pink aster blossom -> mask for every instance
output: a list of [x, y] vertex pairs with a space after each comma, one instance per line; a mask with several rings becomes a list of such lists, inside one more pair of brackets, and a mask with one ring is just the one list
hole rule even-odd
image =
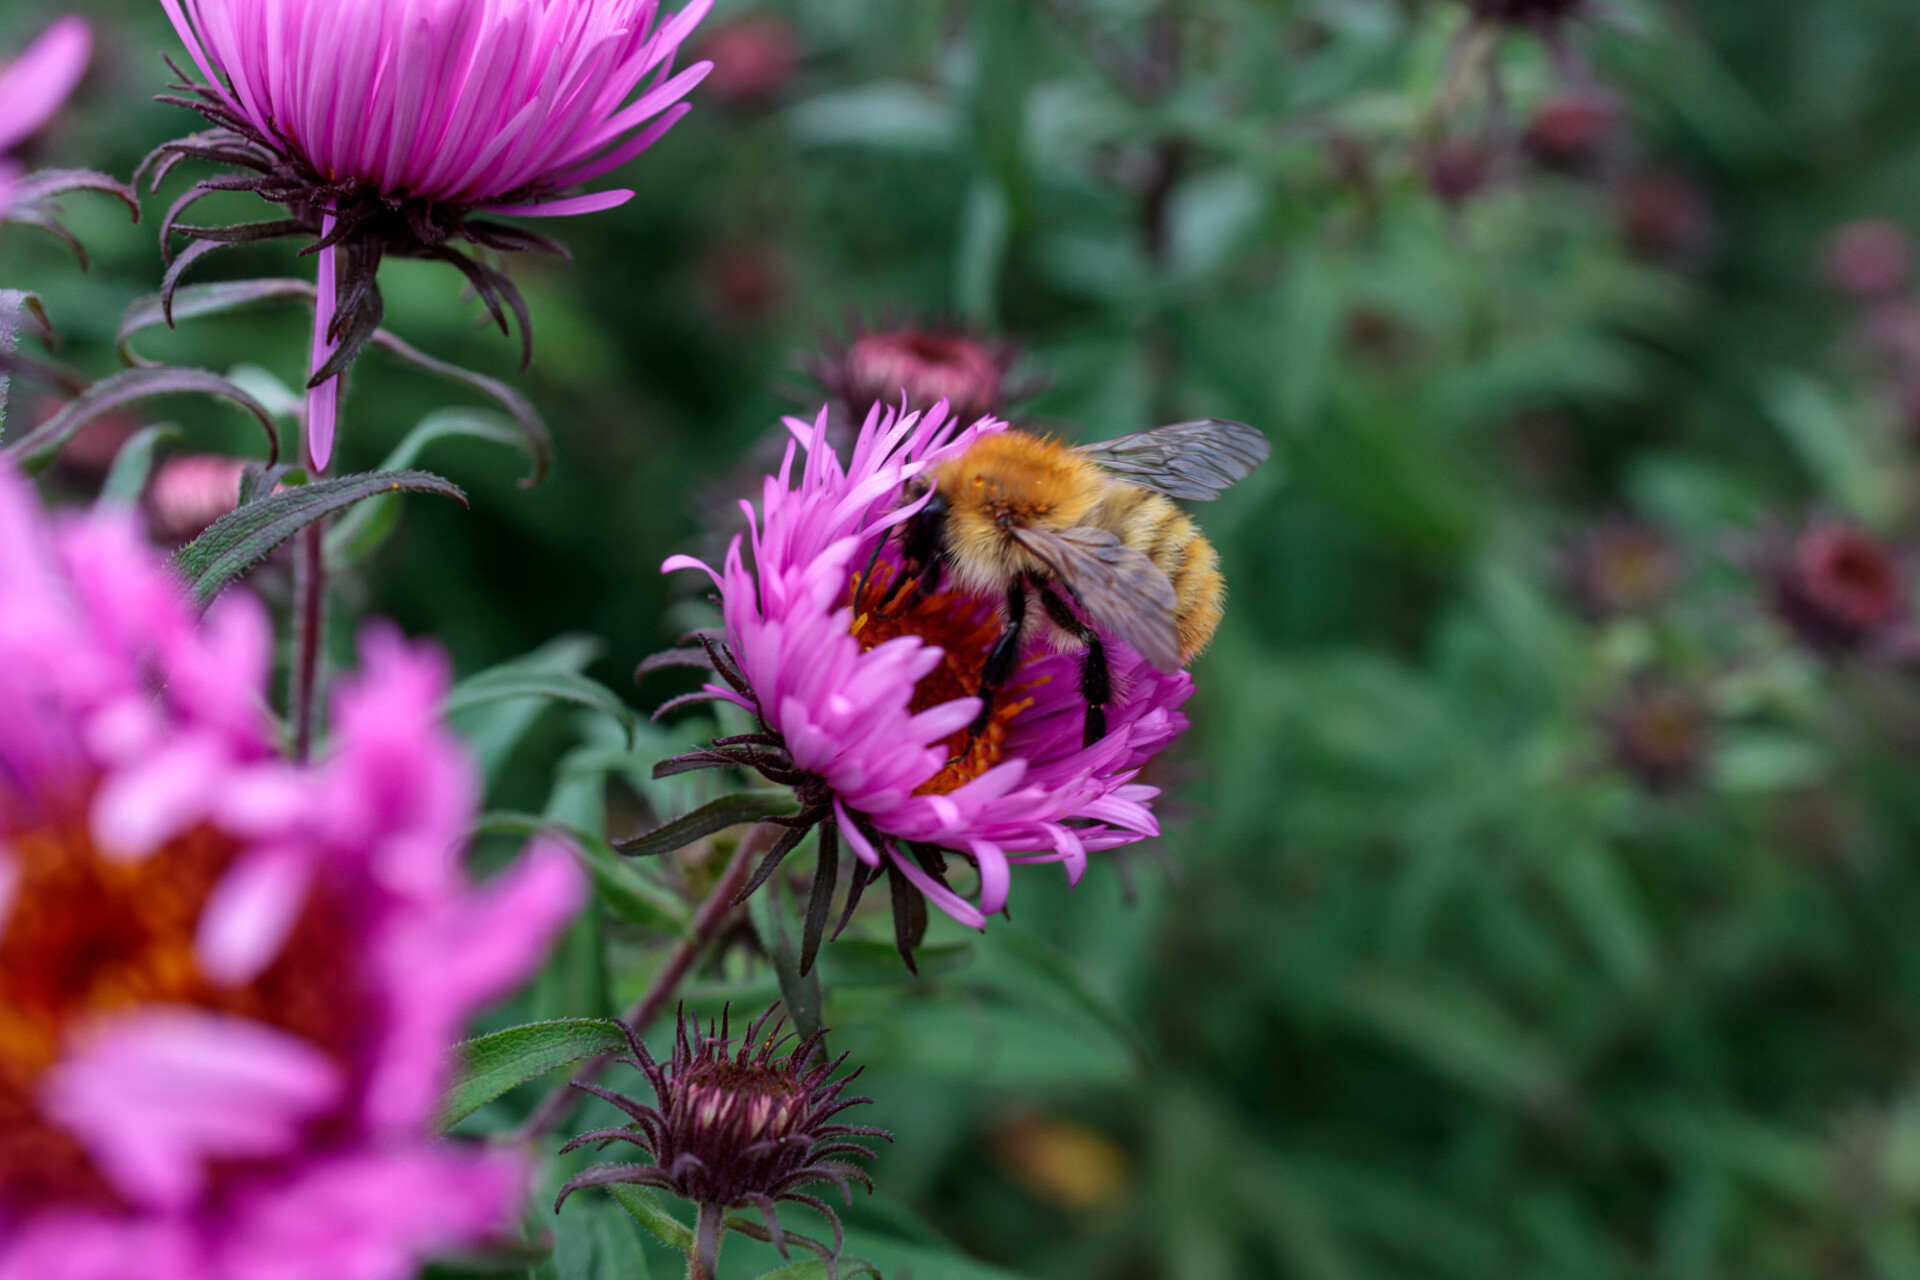
[[[682, 100], [712, 67], [702, 61], [674, 75], [675, 55], [713, 2], [697, 0], [657, 24], [659, 0], [160, 0], [205, 84], [195, 87], [202, 109], [227, 135], [190, 149], [201, 158], [228, 159], [251, 149], [262, 193], [291, 207], [320, 238], [320, 320], [315, 334], [309, 436], [316, 467], [329, 459], [337, 402], [337, 377], [318, 377], [355, 326], [334, 321], [340, 298], [361, 295], [358, 279], [337, 284], [335, 245], [348, 247], [348, 267], [371, 273], [383, 251], [446, 257], [446, 240], [465, 237], [492, 248], [526, 248], [547, 241], [466, 222], [470, 214], [557, 216], [606, 210], [632, 198], [630, 189], [568, 196], [566, 190], [598, 178], [648, 149], [689, 109]], [[497, 273], [460, 259], [499, 317]]]
[[522, 981], [582, 899], [579, 873], [563, 850], [541, 844], [488, 884], [470, 886], [458, 856], [477, 801], [473, 772], [437, 719], [447, 677], [442, 658], [381, 629], [367, 635], [362, 677], [338, 693], [333, 751], [312, 767], [283, 762], [263, 704], [272, 659], [269, 622], [254, 601], [230, 594], [198, 623], [181, 587], [136, 535], [132, 511], [52, 522], [11, 470], [0, 474], [0, 806], [0, 1280], [401, 1280], [431, 1253], [508, 1230], [528, 1183], [517, 1157], [432, 1139], [431, 1122], [449, 1071], [449, 1048], [473, 1010]]
[[89, 61], [92, 41], [89, 25], [77, 17], [65, 17], [55, 22], [12, 62], [0, 67], [0, 215], [4, 215], [13, 204], [21, 170], [6, 154], [45, 125], [76, 87]]
[[[1158, 789], [1135, 781], [1143, 765], [1184, 730], [1191, 677], [1160, 672], [1117, 638], [1105, 637], [1117, 691], [1105, 737], [1084, 747], [1085, 703], [1077, 688], [1079, 656], [1038, 647], [1026, 653], [998, 699], [993, 723], [975, 740], [966, 733], [982, 707], [977, 694], [983, 658], [1002, 627], [994, 600], [945, 589], [887, 620], [856, 608], [855, 589], [877, 545], [926, 502], [911, 499], [907, 483], [1007, 424], [989, 417], [962, 431], [942, 403], [926, 415], [871, 411], [845, 464], [826, 440], [826, 411], [811, 425], [789, 418], [791, 441], [778, 475], [768, 477], [747, 538], [735, 539], [719, 572], [688, 556], [674, 556], [663, 569], [703, 568], [719, 588], [725, 627], [714, 657], [722, 678], [699, 696], [729, 700], [755, 713], [780, 746], [766, 776], [792, 784], [836, 840], [841, 834], [867, 868], [897, 877], [955, 919], [976, 929], [1007, 903], [1013, 864], [1059, 861], [1076, 884], [1093, 853], [1159, 834], [1150, 803]], [[951, 851], [978, 870], [977, 902], [970, 902], [944, 883], [942, 862]], [[764, 753], [739, 758], [720, 748], [704, 754], [709, 762], [768, 763]], [[881, 587], [894, 569], [896, 540], [883, 550], [875, 573]]]

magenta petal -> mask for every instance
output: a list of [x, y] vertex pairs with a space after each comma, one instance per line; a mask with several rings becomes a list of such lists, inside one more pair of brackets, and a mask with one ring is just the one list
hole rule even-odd
[[139, 1203], [165, 1207], [185, 1203], [199, 1193], [207, 1160], [268, 1157], [296, 1143], [302, 1124], [337, 1098], [342, 1083], [333, 1064], [319, 1050], [281, 1031], [233, 1017], [185, 1008], [150, 1008], [125, 1015], [99, 1029], [46, 1073], [42, 1103], [48, 1116], [75, 1134], [124, 1193]]
[[0, 69], [0, 152], [9, 149], [42, 127], [78, 85], [91, 55], [92, 37], [88, 23], [71, 15], [55, 22], [12, 63]]
[[[307, 448], [316, 474], [324, 472], [330, 460], [338, 414], [339, 378], [332, 378], [308, 391]], [[319, 254], [311, 371], [317, 373], [334, 352], [335, 344], [326, 336], [336, 314], [337, 292], [336, 248], [328, 247]], [[332, 214], [322, 216], [322, 235], [330, 232], [336, 223]]]
[[598, 212], [624, 205], [633, 198], [634, 191], [621, 189], [569, 198], [530, 204], [487, 206], [481, 211], [495, 214], [528, 217], [553, 217], [577, 215]]

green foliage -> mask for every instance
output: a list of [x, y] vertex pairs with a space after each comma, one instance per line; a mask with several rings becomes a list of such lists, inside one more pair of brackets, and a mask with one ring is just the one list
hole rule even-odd
[[[650, 986], [755, 819], [792, 810], [717, 773], [654, 779], [652, 765], [719, 734], [752, 732], [731, 707], [714, 719], [636, 719], [704, 677], [654, 670], [620, 695], [642, 657], [713, 621], [705, 582], [657, 573], [678, 550], [716, 558], [777, 455], [775, 421], [818, 395], [791, 370], [847, 321], [954, 316], [1023, 344], [1019, 418], [1087, 441], [1208, 415], [1248, 420], [1276, 442], [1275, 460], [1220, 501], [1195, 510], [1232, 584], [1216, 646], [1195, 665], [1194, 729], [1143, 781], [1166, 788], [1152, 853], [1098, 855], [1070, 892], [1050, 868], [1016, 872], [1011, 919], [978, 936], [937, 920], [912, 976], [901, 968], [878, 890], [804, 977], [795, 946], [812, 899], [806, 849], [678, 989], [690, 1013], [712, 1018], [784, 1000], [864, 1069], [865, 1117], [897, 1132], [874, 1166], [881, 1195], [847, 1209], [848, 1251], [892, 1280], [1799, 1280], [1920, 1275], [1920, 694], [1906, 660], [1832, 659], [1798, 644], [1773, 616], [1762, 560], [1810, 514], [1842, 515], [1902, 548], [1920, 531], [1914, 298], [1847, 304], [1820, 282], [1828, 234], [1855, 217], [1920, 226], [1920, 11], [1909, 0], [1610, 0], [1568, 30], [1564, 60], [1526, 34], [1459, 44], [1470, 7], [1455, 0], [763, 0], [790, 24], [801, 59], [772, 100], [696, 108], [621, 178], [628, 207], [553, 227], [575, 253], [511, 265], [535, 315], [537, 363], [525, 378], [438, 264], [382, 268], [391, 332], [357, 365], [339, 443], [343, 468], [407, 467], [428, 443], [473, 510], [372, 499], [333, 526], [344, 614], [382, 614], [439, 639], [464, 675], [451, 718], [489, 788], [475, 863], [484, 869], [541, 832], [565, 841], [591, 874], [596, 900], [531, 994], [491, 1015], [450, 1105], [468, 1135], [509, 1132], [540, 1090], [517, 1088], [612, 1043], [606, 1019]], [[0, 352], [50, 314], [93, 397], [47, 418], [14, 381], [8, 450], [39, 463], [89, 418], [174, 388], [181, 366], [305, 373], [309, 261], [278, 247], [236, 247], [162, 314], [151, 231], [76, 199], [68, 219], [95, 252], [90, 276], [55, 245], [0, 234]], [[692, 1214], [633, 1187], [535, 1207], [515, 1274], [609, 1280], [680, 1274]], [[114, 76], [97, 76], [47, 161], [128, 172], [146, 146], [188, 126], [148, 97], [165, 24], [146, 0], [95, 0]], [[1456, 206], [1428, 186], [1434, 146], [1521, 127], [1553, 94], [1591, 78], [1618, 93], [1623, 119], [1585, 173], [1552, 172], [1508, 148], [1487, 185]], [[1684, 567], [1666, 598], [1597, 620], [1568, 589], [1570, 551], [1597, 523], [1628, 515], [1664, 530]], [[1651, 680], [1695, 690], [1711, 713], [1699, 768], [1683, 785], [1637, 783], [1614, 735], [1616, 711]], [[258, 426], [189, 398], [168, 402], [192, 448], [258, 453]], [[729, 1237], [725, 1278], [813, 1276], [819, 1269]], [[422, 370], [504, 415], [443, 415]], [[1636, 184], [1680, 174], [1704, 203], [1691, 214]], [[123, 451], [116, 496], [136, 490], [155, 436]], [[246, 412], [271, 431], [277, 408], [233, 373]], [[48, 488], [87, 497], [98, 481], [56, 466]], [[0, 18], [0, 49], [56, 6]], [[175, 382], [115, 370], [164, 359]]]

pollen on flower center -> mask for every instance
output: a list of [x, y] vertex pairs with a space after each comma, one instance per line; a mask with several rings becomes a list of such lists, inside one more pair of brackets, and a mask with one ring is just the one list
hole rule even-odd
[[[863, 589], [857, 576], [848, 590], [859, 593], [852, 629], [864, 651], [901, 636], [914, 635], [943, 651], [942, 663], [917, 683], [909, 709], [916, 714], [955, 699], [978, 696], [986, 660], [1003, 627], [997, 612], [988, 602], [962, 592], [934, 591], [914, 601], [912, 584], [903, 585], [896, 599], [888, 601], [897, 571], [896, 565], [877, 564]], [[1025, 695], [1033, 686], [1015, 684], [1001, 690], [987, 727], [970, 741], [966, 728], [948, 737], [949, 764], [915, 790], [921, 795], [950, 793], [1000, 763], [1011, 723], [1034, 702]]]
[[0, 849], [9, 855], [15, 888], [0, 924], [0, 1210], [18, 1212], [54, 1205], [112, 1208], [119, 1198], [73, 1136], [41, 1117], [37, 1098], [43, 1075], [58, 1061], [72, 1033], [101, 1018], [136, 1007], [183, 1006], [239, 1016], [289, 1032], [343, 1061], [350, 1059], [364, 1019], [342, 937], [350, 919], [344, 904], [316, 890], [276, 961], [250, 984], [220, 986], [201, 973], [193, 947], [204, 904], [239, 852], [236, 842], [209, 827], [192, 830], [145, 859], [128, 863], [102, 858], [78, 821], [12, 836], [0, 827]]

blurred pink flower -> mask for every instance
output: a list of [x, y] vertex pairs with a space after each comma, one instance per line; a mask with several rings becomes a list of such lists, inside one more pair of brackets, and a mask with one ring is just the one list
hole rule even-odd
[[294, 1280], [402, 1280], [429, 1254], [507, 1229], [528, 1181], [518, 1157], [432, 1140], [431, 1126], [455, 1041], [471, 1011], [521, 982], [581, 900], [580, 876], [564, 851], [542, 844], [488, 885], [470, 887], [458, 856], [477, 798], [473, 772], [437, 719], [447, 677], [442, 659], [383, 630], [367, 636], [364, 676], [338, 694], [334, 750], [314, 767], [281, 761], [262, 693], [271, 668], [271, 631], [262, 609], [238, 594], [223, 598], [201, 624], [158, 555], [138, 541], [131, 512], [50, 522], [14, 473], [0, 472], [0, 805], [0, 1277], [4, 1280], [189, 1280], [271, 1276]]
[[12, 62], [0, 67], [0, 216], [6, 213], [12, 205], [20, 169], [5, 154], [45, 125], [76, 87], [90, 59], [92, 40], [90, 28], [82, 19], [69, 16], [56, 21]]
[[[649, 148], [690, 108], [680, 100], [710, 71], [708, 62], [672, 74], [676, 52], [713, 3], [696, 0], [657, 26], [658, 0], [160, 0], [202, 77], [200, 109], [256, 156], [265, 178], [255, 189], [314, 218], [322, 246], [313, 365], [317, 377], [357, 323], [333, 315], [343, 297], [359, 322], [370, 316], [371, 275], [384, 251], [455, 260], [496, 309], [504, 278], [445, 247], [461, 236], [493, 248], [532, 248], [548, 242], [507, 228], [466, 223], [469, 213], [558, 216], [599, 211], [625, 203], [634, 193], [624, 189], [567, 197], [564, 190], [600, 177]], [[329, 375], [311, 393], [309, 436], [314, 465], [324, 468], [331, 451], [338, 381]], [[348, 247], [347, 279], [337, 278], [335, 245]]]
[[[965, 925], [978, 929], [1007, 903], [1011, 864], [1060, 861], [1076, 884], [1093, 853], [1159, 834], [1150, 804], [1158, 789], [1134, 782], [1141, 767], [1188, 726], [1179, 709], [1194, 687], [1187, 673], [1163, 674], [1114, 637], [1106, 638], [1117, 691], [1105, 738], [1083, 747], [1085, 703], [1078, 689], [1079, 655], [1039, 648], [1024, 655], [984, 731], [970, 739], [984, 659], [1002, 629], [996, 601], [957, 590], [940, 590], [886, 615], [877, 608], [900, 564], [888, 543], [858, 600], [855, 593], [876, 547], [926, 500], [907, 500], [906, 483], [1007, 424], [989, 418], [959, 432], [943, 402], [925, 415], [870, 412], [845, 464], [825, 441], [826, 411], [813, 424], [787, 419], [793, 437], [778, 475], [767, 477], [750, 541], [752, 568], [736, 538], [719, 573], [689, 556], [675, 556], [663, 568], [705, 570], [720, 590], [726, 630], [716, 653], [721, 679], [700, 696], [730, 700], [754, 713], [778, 747], [737, 754], [719, 744], [702, 759], [746, 764], [795, 787], [808, 818], [848, 841], [873, 879], [883, 870]], [[958, 853], [978, 869], [978, 905], [955, 893], [944, 881], [944, 852]]]
[[154, 476], [145, 498], [153, 535], [162, 542], [181, 543], [193, 539], [238, 505], [246, 464], [245, 460], [212, 454], [185, 454], [167, 459]]
[[1834, 289], [1856, 299], [1869, 302], [1894, 294], [1906, 285], [1912, 266], [1912, 243], [1902, 226], [1888, 219], [1863, 219], [1843, 225], [1828, 239], [1824, 255], [1825, 278]]

